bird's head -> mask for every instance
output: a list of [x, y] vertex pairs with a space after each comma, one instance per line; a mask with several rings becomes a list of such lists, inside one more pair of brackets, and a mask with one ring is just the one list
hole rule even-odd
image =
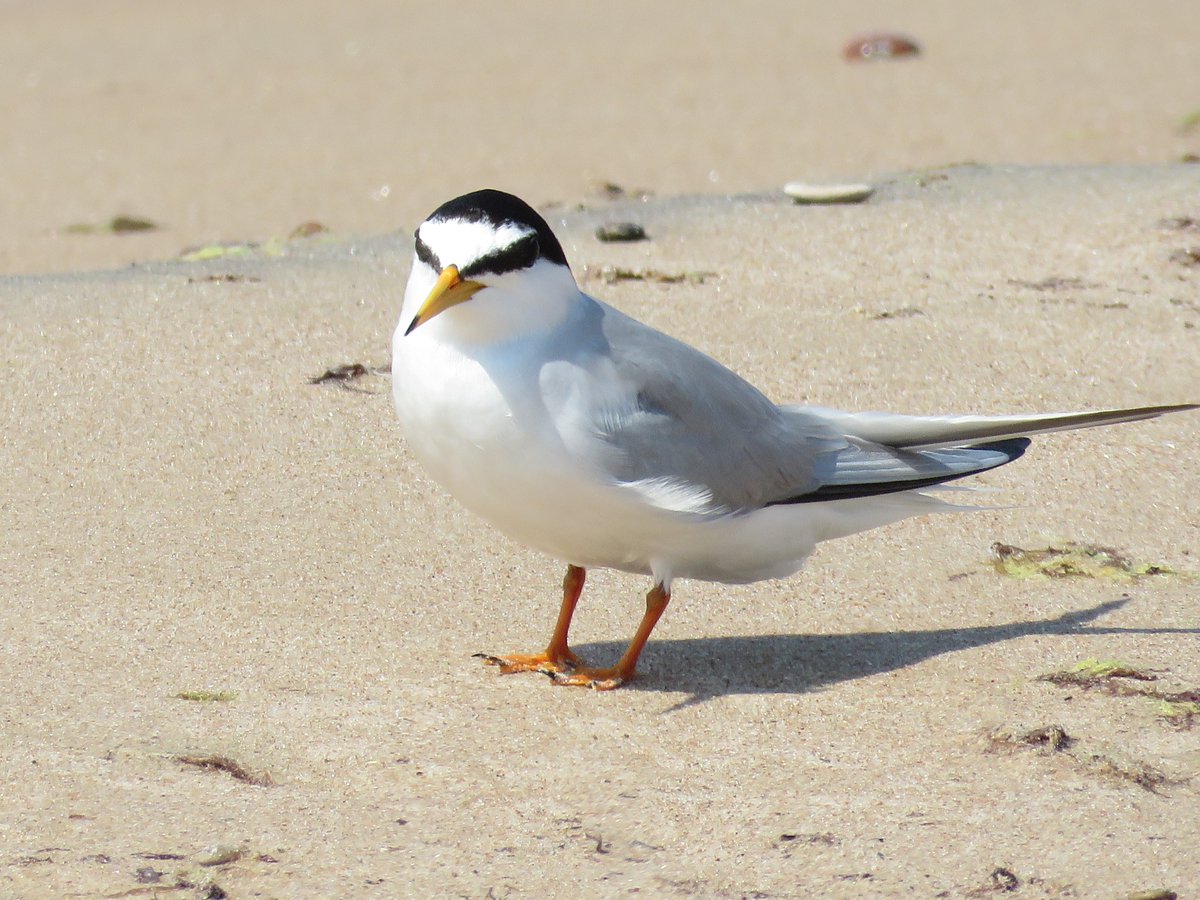
[[463, 195], [440, 206], [416, 229], [414, 258], [403, 307], [401, 326], [405, 337], [448, 311], [442, 326], [490, 340], [553, 325], [564, 315], [568, 303], [579, 293], [561, 245], [542, 216], [519, 198], [490, 188]]

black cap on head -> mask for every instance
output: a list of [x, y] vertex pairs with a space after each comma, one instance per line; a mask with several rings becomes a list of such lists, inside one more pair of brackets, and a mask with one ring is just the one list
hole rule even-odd
[[485, 222], [497, 228], [507, 223], [513, 223], [526, 226], [536, 232], [540, 257], [557, 264], [568, 266], [565, 254], [557, 238], [544, 218], [526, 202], [515, 196], [495, 189], [484, 189], [462, 195], [443, 204], [430, 214], [427, 220], [455, 220], [471, 222]]

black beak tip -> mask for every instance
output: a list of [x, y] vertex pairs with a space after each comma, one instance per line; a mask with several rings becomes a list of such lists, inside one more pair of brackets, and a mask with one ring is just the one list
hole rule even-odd
[[414, 317], [413, 320], [405, 331], [404, 336], [406, 337], [416, 328], [419, 323], [419, 317]]

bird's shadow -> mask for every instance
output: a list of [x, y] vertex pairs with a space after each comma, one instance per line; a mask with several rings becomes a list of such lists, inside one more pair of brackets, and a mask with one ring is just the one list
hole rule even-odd
[[[1172, 634], [1200, 634], [1200, 628], [1126, 628], [1091, 626], [1092, 621], [1127, 604], [1128, 596], [1086, 609], [1066, 613], [1055, 618], [970, 627], [911, 631], [863, 632], [844, 634], [800, 634], [653, 640], [647, 648], [637, 679], [625, 688], [647, 691], [686, 691], [691, 695], [675, 705], [671, 711], [729, 694], [803, 693], [866, 676], [899, 669], [942, 654], [1033, 635]], [[586, 659], [594, 663], [619, 656], [625, 646], [616, 642], [595, 642], [574, 648]]]

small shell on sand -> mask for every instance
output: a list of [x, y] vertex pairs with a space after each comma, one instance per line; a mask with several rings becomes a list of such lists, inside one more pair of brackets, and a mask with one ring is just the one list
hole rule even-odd
[[865, 61], [901, 58], [920, 54], [920, 45], [913, 39], [905, 35], [887, 32], [879, 32], [857, 36], [845, 45], [842, 52], [843, 58], [850, 61]]
[[874, 186], [864, 183], [842, 184], [813, 184], [801, 182], [788, 182], [783, 189], [784, 193], [799, 203], [818, 204], [843, 204], [858, 203], [867, 199], [874, 191]]

